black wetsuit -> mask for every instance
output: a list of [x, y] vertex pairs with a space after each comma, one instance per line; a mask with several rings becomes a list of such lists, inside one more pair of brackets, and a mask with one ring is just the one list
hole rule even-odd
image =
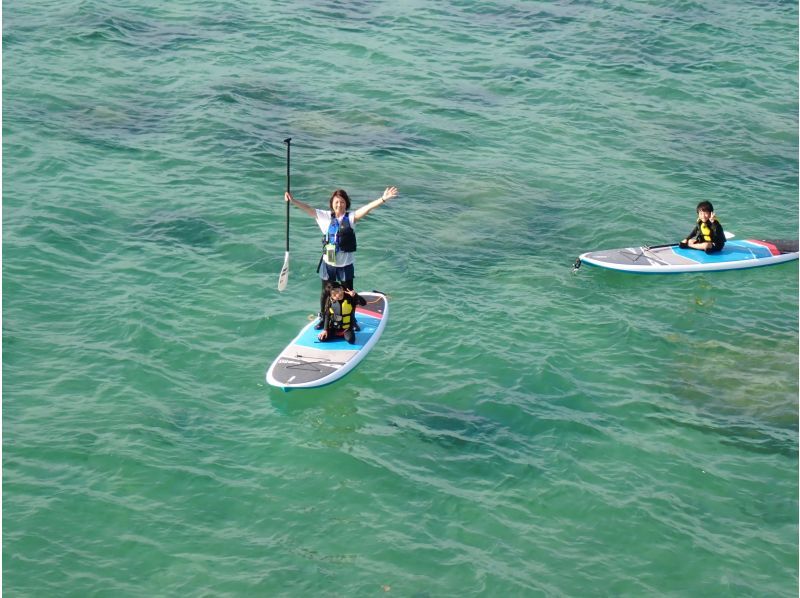
[[[715, 220], [715, 221], [707, 223], [711, 233], [711, 240], [712, 246], [704, 251], [708, 253], [718, 252], [724, 247], [726, 239], [722, 225]], [[688, 240], [693, 240], [696, 242], [707, 242], [700, 229], [701, 225], [699, 221], [698, 222], [686, 238]]]
[[341, 334], [349, 344], [355, 344], [355, 330], [354, 330], [356, 306], [362, 306], [367, 304], [366, 300], [357, 294], [352, 297], [346, 293], [340, 303], [348, 303], [351, 307], [351, 311], [349, 315], [349, 322], [345, 323], [345, 328], [336, 320], [332, 309], [334, 302], [329, 298], [326, 302], [324, 313], [323, 327], [327, 332], [327, 338], [324, 340], [333, 340]]

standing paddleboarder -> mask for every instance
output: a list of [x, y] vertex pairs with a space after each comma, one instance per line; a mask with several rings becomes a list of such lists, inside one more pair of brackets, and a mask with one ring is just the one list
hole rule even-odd
[[[356, 245], [355, 224], [374, 209], [398, 195], [398, 189], [393, 186], [385, 189], [381, 197], [351, 212], [351, 201], [346, 191], [342, 189], [335, 190], [329, 200], [329, 211], [316, 209], [293, 197], [289, 191], [284, 194], [285, 201], [292, 203], [315, 220], [323, 234], [323, 249], [318, 268], [322, 285], [320, 301], [320, 321], [315, 328], [322, 330], [323, 326], [324, 313], [327, 296], [325, 283], [339, 281], [346, 290], [353, 290], [354, 268]], [[357, 331], [357, 325], [353, 325]]]

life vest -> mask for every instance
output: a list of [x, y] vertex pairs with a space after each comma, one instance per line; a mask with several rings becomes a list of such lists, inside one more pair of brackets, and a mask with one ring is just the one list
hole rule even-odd
[[350, 223], [349, 218], [349, 212], [346, 212], [340, 223], [335, 214], [331, 211], [331, 219], [327, 233], [323, 238], [323, 245], [330, 244], [335, 245], [337, 252], [355, 252], [357, 247], [355, 232]]
[[712, 229], [708, 224], [701, 221], [698, 226], [699, 234], [700, 238], [701, 236], [702, 241], [708, 242], [712, 242]]
[[[714, 227], [712, 223], [705, 223], [698, 219], [697, 227], [698, 233], [697, 238], [702, 242], [713, 242], [713, 233]], [[717, 222], [715, 219], [715, 223]]]
[[339, 301], [333, 301], [329, 302], [329, 318], [330, 328], [336, 331], [343, 331], [349, 329], [352, 324], [353, 305], [346, 298]]

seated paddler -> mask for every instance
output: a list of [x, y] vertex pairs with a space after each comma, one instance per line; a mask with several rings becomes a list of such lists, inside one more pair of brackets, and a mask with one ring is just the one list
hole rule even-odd
[[322, 341], [329, 341], [342, 337], [350, 344], [355, 344], [355, 335], [354, 324], [356, 307], [366, 305], [366, 300], [351, 289], [346, 288], [339, 281], [329, 282], [326, 302], [323, 312], [323, 327], [317, 338]]

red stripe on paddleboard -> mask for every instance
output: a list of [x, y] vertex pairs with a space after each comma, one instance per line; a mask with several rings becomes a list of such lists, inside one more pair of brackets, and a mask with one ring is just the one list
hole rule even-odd
[[769, 250], [772, 255], [781, 255], [781, 251], [773, 244], [766, 241], [756, 240], [747, 240], [751, 243], [765, 247]]
[[366, 309], [363, 308], [359, 306], [356, 311], [365, 315], [373, 317], [377, 319], [382, 319], [383, 315], [383, 314]]

